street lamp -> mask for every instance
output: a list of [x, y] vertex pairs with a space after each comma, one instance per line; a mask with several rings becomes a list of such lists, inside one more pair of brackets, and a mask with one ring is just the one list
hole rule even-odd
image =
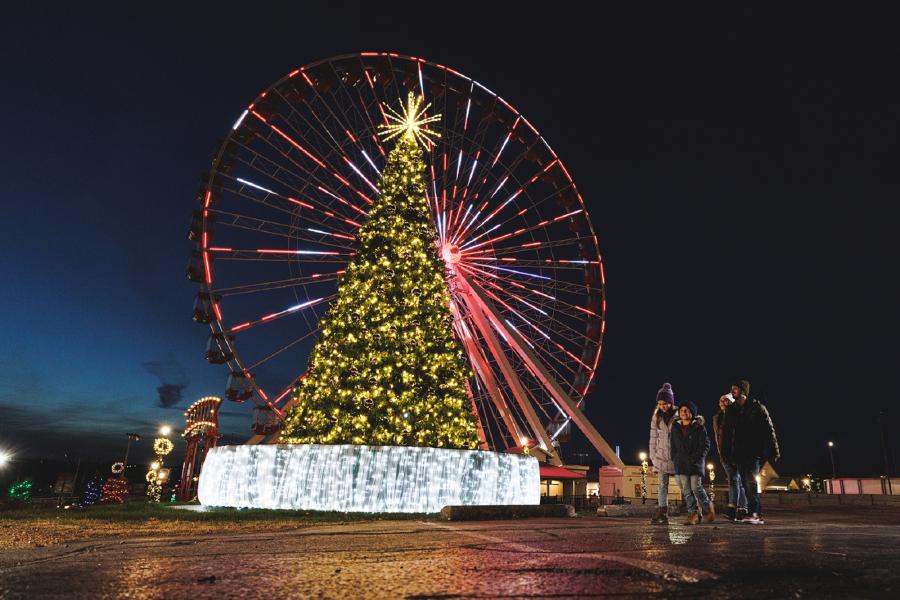
[[10, 461], [11, 455], [5, 451], [0, 450], [0, 467], [2, 467], [6, 465], [6, 463]]
[[122, 473], [122, 478], [126, 477], [125, 476], [125, 469], [127, 469], [128, 458], [130, 451], [130, 446], [133, 441], [137, 441], [141, 439], [139, 434], [135, 433], [125, 433], [128, 438], [125, 455], [123, 463], [124, 467]]
[[832, 468], [832, 479], [836, 479], [836, 472], [834, 456], [833, 449], [834, 445], [835, 445], [833, 441], [828, 441], [827, 445], [829, 452]]
[[171, 427], [167, 425], [162, 425], [159, 430], [159, 434], [162, 436], [168, 436], [171, 432]]
[[715, 498], [715, 490], [714, 486], [715, 478], [715, 473], [714, 464], [711, 462], [706, 465], [709, 474], [710, 488], [710, 502], [714, 504]]
[[648, 469], [647, 454], [643, 451], [639, 453], [639, 458], [641, 462], [641, 490], [642, 504], [645, 504], [647, 499], [647, 475]]

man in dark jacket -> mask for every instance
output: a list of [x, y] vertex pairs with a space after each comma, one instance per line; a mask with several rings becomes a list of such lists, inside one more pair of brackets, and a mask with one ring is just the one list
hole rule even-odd
[[724, 421], [725, 411], [734, 403], [734, 398], [730, 393], [719, 397], [719, 411], [713, 416], [712, 425], [716, 446], [728, 487], [728, 506], [726, 514], [726, 518], [731, 521], [744, 518], [747, 514], [747, 501], [741, 481], [736, 468], [723, 458], [724, 454], [722, 443], [722, 439], [724, 428]]
[[762, 524], [758, 486], [756, 479], [763, 461], [776, 462], [780, 456], [777, 438], [771, 418], [765, 406], [754, 399], [749, 398], [750, 383], [746, 380], [740, 380], [732, 386], [732, 395], [735, 399], [734, 404], [727, 408], [724, 414], [721, 447], [722, 459], [737, 469], [747, 500], [747, 511], [751, 514], [741, 520], [753, 524]]

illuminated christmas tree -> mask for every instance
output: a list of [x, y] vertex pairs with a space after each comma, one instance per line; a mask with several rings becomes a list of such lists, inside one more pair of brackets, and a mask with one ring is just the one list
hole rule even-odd
[[98, 476], [89, 481], [86, 486], [81, 499], [76, 504], [81, 507], [86, 507], [94, 505], [99, 501], [102, 494], [103, 485], [103, 481], [102, 477]]
[[7, 495], [10, 501], [14, 503], [28, 503], [31, 501], [32, 487], [32, 483], [30, 479], [26, 479], [22, 480], [19, 480], [10, 485], [7, 492]]
[[126, 480], [118, 476], [112, 476], [107, 479], [103, 486], [100, 501], [101, 504], [123, 504], [128, 494], [128, 484]]
[[403, 114], [386, 110], [393, 124], [385, 127], [385, 140], [397, 139], [380, 179], [378, 199], [369, 207], [368, 218], [358, 232], [359, 249], [351, 259], [339, 284], [337, 300], [321, 323], [321, 336], [312, 352], [308, 372], [295, 391], [295, 405], [286, 417], [281, 440], [294, 443], [395, 445], [474, 449], [477, 445], [476, 421], [466, 387], [469, 371], [453, 333], [450, 299], [427, 205], [422, 147], [435, 133], [422, 127], [439, 116], [423, 117], [427, 108], [411, 92]]

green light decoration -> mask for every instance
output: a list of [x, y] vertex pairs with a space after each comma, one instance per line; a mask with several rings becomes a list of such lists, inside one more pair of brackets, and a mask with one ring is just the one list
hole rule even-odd
[[394, 124], [384, 127], [383, 137], [396, 137], [396, 144], [389, 154], [378, 184], [380, 194], [368, 210], [368, 219], [358, 231], [358, 249], [340, 280], [337, 298], [321, 323], [321, 335], [312, 352], [308, 372], [294, 391], [295, 402], [285, 419], [281, 440], [288, 443], [315, 444], [358, 444], [473, 449], [478, 446], [476, 418], [465, 385], [471, 374], [453, 334], [450, 296], [444, 277], [444, 264], [438, 254], [435, 229], [430, 219], [425, 187], [423, 150], [416, 141], [426, 144], [437, 134], [423, 127], [435, 118], [426, 116], [420, 100], [411, 95], [402, 114], [392, 111]]
[[9, 487], [7, 491], [7, 495], [10, 501], [18, 503], [28, 503], [31, 501], [32, 487], [32, 482], [28, 479], [13, 482]]

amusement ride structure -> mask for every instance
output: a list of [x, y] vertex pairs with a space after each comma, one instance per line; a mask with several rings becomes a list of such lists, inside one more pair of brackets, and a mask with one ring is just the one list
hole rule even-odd
[[[528, 451], [550, 464], [562, 464], [559, 447], [575, 424], [610, 465], [623, 464], [582, 411], [600, 359], [605, 323], [604, 273], [597, 240], [582, 198], [567, 168], [535, 127], [512, 105], [486, 87], [451, 68], [413, 57], [387, 53], [361, 53], [333, 57], [296, 69], [261, 93], [241, 112], [215, 154], [210, 172], [204, 175], [189, 234], [195, 245], [186, 275], [200, 286], [193, 312], [194, 321], [211, 326], [206, 355], [208, 362], [227, 366], [226, 400], [256, 404], [253, 444], [276, 441], [280, 424], [307, 363], [308, 354], [355, 247], [355, 236], [378, 192], [377, 184], [388, 149], [377, 135], [379, 126], [390, 122], [385, 108], [412, 93], [422, 96], [437, 119], [428, 125], [441, 135], [426, 146], [428, 203], [451, 300], [454, 331], [474, 375], [468, 383], [484, 450]], [[189, 457], [195, 457], [203, 438], [205, 451], [215, 443], [216, 402], [211, 415], [192, 447], [189, 439]], [[194, 458], [186, 462], [181, 491], [192, 481]]]
[[186, 426], [182, 435], [185, 440], [185, 457], [178, 492], [179, 500], [191, 500], [196, 494], [197, 483], [196, 478], [199, 473], [205, 458], [210, 449], [215, 447], [219, 438], [218, 427], [218, 412], [223, 399], [213, 396], [208, 396], [197, 400], [185, 410]]

